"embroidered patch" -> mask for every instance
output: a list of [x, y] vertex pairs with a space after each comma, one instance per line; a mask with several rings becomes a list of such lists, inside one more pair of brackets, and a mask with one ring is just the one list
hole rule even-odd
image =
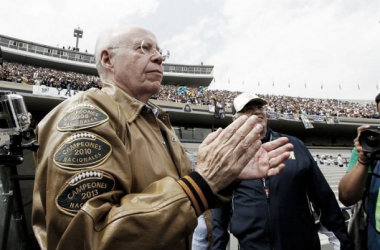
[[57, 128], [60, 131], [73, 131], [81, 129], [84, 129], [97, 126], [107, 121], [108, 121], [109, 117], [103, 110], [88, 103], [82, 103], [70, 108], [66, 113], [64, 117], [59, 121]]
[[291, 150], [290, 154], [289, 159], [291, 159], [295, 160], [296, 158], [293, 150], [292, 152]]
[[74, 216], [87, 201], [92, 198], [102, 194], [113, 190], [115, 185], [115, 181], [112, 176], [102, 171], [85, 171], [75, 175], [66, 183], [64, 188], [60, 192], [56, 199], [56, 204], [61, 211], [69, 215]]
[[103, 138], [98, 135], [88, 132], [84, 131], [73, 134], [62, 143], [54, 155], [54, 163], [62, 168], [76, 170], [88, 168], [97, 166], [106, 160], [112, 152], [112, 148], [110, 144]]

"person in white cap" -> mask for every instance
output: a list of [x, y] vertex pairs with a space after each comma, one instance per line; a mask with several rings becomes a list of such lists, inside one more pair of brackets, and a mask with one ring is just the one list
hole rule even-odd
[[238, 240], [240, 249], [297, 250], [308, 250], [321, 249], [318, 233], [313, 214], [312, 206], [320, 216], [320, 223], [330, 231], [328, 235], [333, 243], [335, 249], [349, 249], [353, 246], [346, 229], [344, 219], [334, 194], [306, 146], [297, 138], [279, 133], [272, 130], [267, 126], [267, 120], [265, 108], [267, 102], [256, 95], [249, 93], [243, 93], [235, 98], [233, 109], [235, 113], [233, 118], [237, 119], [243, 115], [255, 115], [259, 118], [259, 122], [264, 128], [261, 134], [262, 143], [286, 136], [294, 147], [294, 151], [290, 153], [289, 159], [285, 161], [285, 168], [280, 175], [261, 179], [242, 181], [236, 184], [231, 205], [218, 209], [213, 209], [212, 213], [213, 233], [213, 249], [225, 249], [229, 239], [228, 226], [230, 231]]

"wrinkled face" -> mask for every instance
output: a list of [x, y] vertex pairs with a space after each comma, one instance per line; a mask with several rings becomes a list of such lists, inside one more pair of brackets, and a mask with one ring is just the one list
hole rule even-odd
[[267, 130], [267, 122], [266, 111], [264, 105], [259, 102], [250, 102], [239, 112], [235, 115], [236, 117], [237, 118], [241, 116], [242, 115], [246, 115], [248, 116], [255, 115], [259, 118], [257, 122], [263, 126], [263, 131], [261, 134], [261, 138], [265, 137]]
[[114, 48], [110, 49], [110, 61], [113, 80], [116, 85], [135, 98], [145, 103], [154, 94], [158, 93], [163, 76], [163, 65], [162, 67], [163, 58], [157, 50], [154, 54], [145, 53], [141, 48], [141, 43], [148, 44], [154, 48], [159, 49], [156, 38], [151, 32], [141, 28], [134, 28], [119, 35], [120, 36], [118, 44]]

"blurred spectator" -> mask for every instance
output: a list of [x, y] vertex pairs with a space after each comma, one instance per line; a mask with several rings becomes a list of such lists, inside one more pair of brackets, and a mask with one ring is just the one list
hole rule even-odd
[[330, 156], [326, 156], [325, 162], [327, 166], [334, 165], [334, 162], [333, 157], [331, 154]]
[[339, 167], [343, 167], [343, 160], [341, 156], [341, 154], [338, 154], [337, 158], [337, 162]]
[[318, 154], [313, 157], [314, 161], [318, 163], [320, 159], [319, 155]]

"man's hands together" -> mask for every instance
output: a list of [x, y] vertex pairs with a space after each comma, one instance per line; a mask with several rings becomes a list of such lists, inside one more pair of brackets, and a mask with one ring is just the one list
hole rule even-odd
[[238, 177], [239, 180], [255, 179], [260, 178], [274, 176], [278, 174], [283, 170], [285, 166], [284, 161], [289, 158], [290, 154], [289, 151], [293, 149], [293, 145], [288, 143], [288, 138], [282, 137], [277, 139], [263, 144], [254, 156], [244, 168]]
[[231, 124], [224, 130], [220, 129], [206, 137], [205, 141], [199, 146], [196, 171], [205, 179], [214, 193], [218, 192], [236, 179], [250, 179], [261, 178], [278, 174], [284, 167], [283, 163], [289, 156], [289, 151], [293, 149], [293, 145], [289, 144], [287, 138], [280, 138], [262, 145], [260, 139], [263, 127], [257, 123], [257, 116], [241, 116]]

